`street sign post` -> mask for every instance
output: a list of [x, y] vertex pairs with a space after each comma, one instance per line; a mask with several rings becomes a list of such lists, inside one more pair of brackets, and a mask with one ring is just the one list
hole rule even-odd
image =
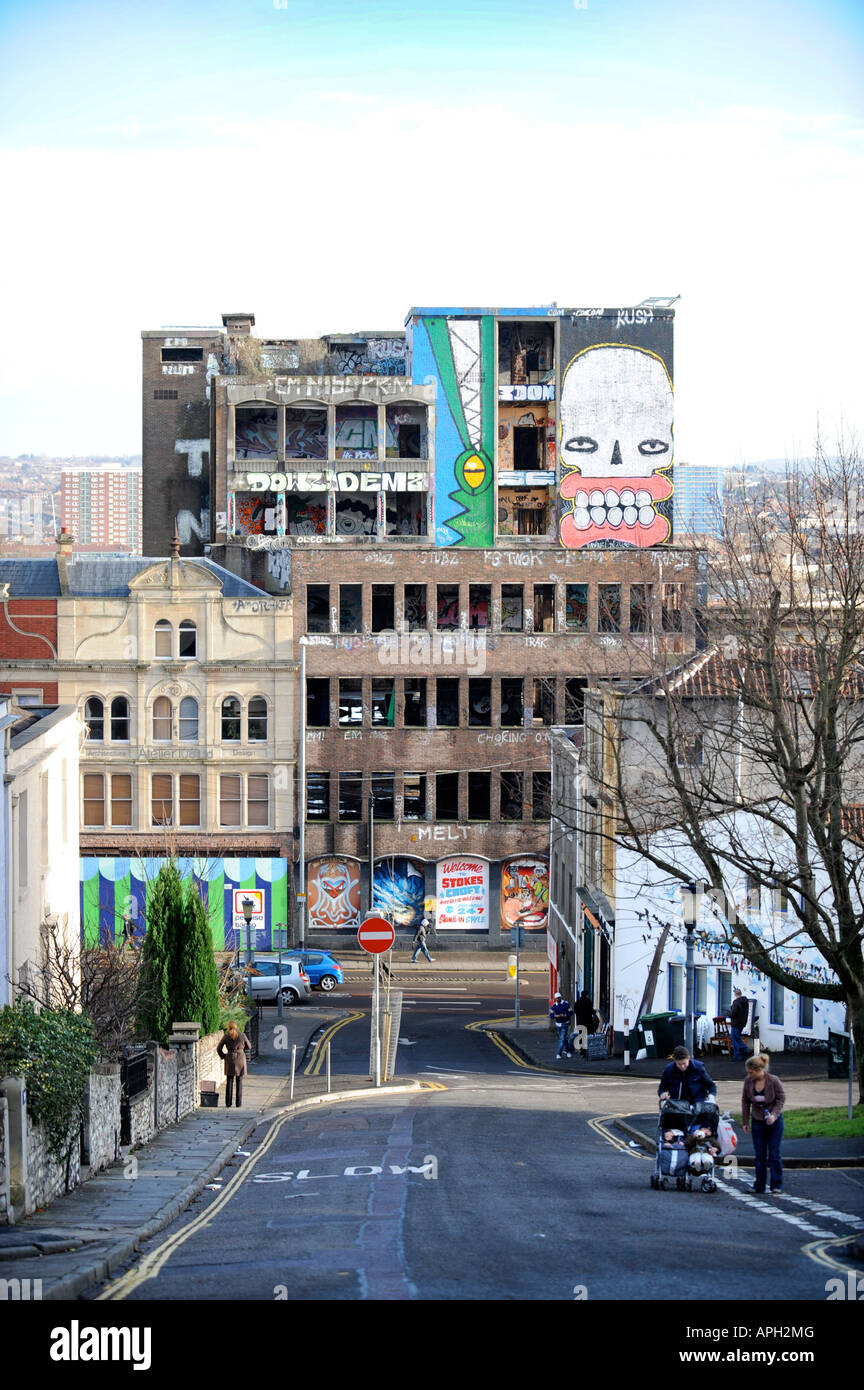
[[381, 1060], [379, 958], [381, 954], [392, 948], [395, 941], [395, 930], [392, 924], [382, 917], [371, 915], [364, 920], [358, 931], [358, 942], [362, 949], [374, 956], [375, 963], [373, 1012], [372, 1016], [374, 1067], [374, 1083], [377, 1088], [381, 1085]]

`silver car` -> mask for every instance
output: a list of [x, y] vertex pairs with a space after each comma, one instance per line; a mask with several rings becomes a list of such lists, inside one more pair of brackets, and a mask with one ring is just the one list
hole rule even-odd
[[288, 960], [282, 962], [281, 973], [277, 961], [257, 960], [251, 964], [246, 977], [248, 991], [257, 1002], [275, 1002], [280, 992], [284, 1006], [308, 1001], [311, 997], [311, 988], [308, 976], [301, 962]]

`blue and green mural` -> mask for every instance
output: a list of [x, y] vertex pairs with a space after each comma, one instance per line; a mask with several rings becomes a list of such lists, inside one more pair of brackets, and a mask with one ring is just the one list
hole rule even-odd
[[[287, 860], [275, 858], [224, 858], [214, 859], [178, 858], [178, 867], [185, 886], [192, 881], [199, 890], [209, 915], [214, 950], [232, 950], [245, 945], [245, 933], [235, 929], [234, 892], [258, 889], [263, 895], [264, 916], [256, 921], [255, 950], [270, 950], [272, 927], [288, 921], [288, 887]], [[80, 909], [83, 945], [92, 946], [109, 941], [122, 944], [126, 927], [139, 945], [146, 933], [147, 903], [163, 860], [159, 858], [104, 857], [80, 860]]]
[[425, 884], [424, 863], [399, 856], [393, 856], [377, 861], [374, 871], [373, 910], [390, 920], [397, 929], [416, 931], [424, 914]]
[[494, 492], [493, 481], [495, 387], [494, 348], [494, 317], [486, 315], [476, 318], [420, 317], [414, 326], [412, 359], [414, 383], [437, 382], [435, 462], [435, 491], [436, 545], [486, 547], [494, 543]]

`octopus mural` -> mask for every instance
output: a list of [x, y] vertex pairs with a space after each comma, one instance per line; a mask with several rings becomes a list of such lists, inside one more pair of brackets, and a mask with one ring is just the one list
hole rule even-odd
[[361, 878], [359, 865], [353, 861], [334, 858], [327, 858], [310, 863], [307, 876], [308, 912], [310, 930], [331, 928], [354, 929], [359, 927], [361, 919]]
[[514, 925], [520, 925], [527, 931], [537, 932], [546, 930], [549, 899], [549, 868], [546, 862], [532, 858], [511, 859], [502, 865], [501, 896], [501, 931], [508, 932]]

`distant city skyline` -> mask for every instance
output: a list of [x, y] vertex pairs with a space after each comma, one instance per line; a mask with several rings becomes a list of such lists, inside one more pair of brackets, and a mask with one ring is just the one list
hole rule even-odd
[[864, 182], [864, 10], [852, 0], [766, 0], [697, 7], [677, 0], [591, 0], [584, 10], [568, 0], [474, 0], [469, 10], [454, 0], [405, 5], [398, 0], [286, 0], [181, 0], [175, 4], [0, 0], [0, 168], [10, 210], [0, 230], [7, 285], [0, 363], [0, 454], [119, 455], [140, 452], [140, 331], [170, 323], [215, 324], [225, 309], [249, 308], [262, 336], [310, 336], [359, 326], [398, 330], [413, 303], [632, 305], [656, 294], [681, 295], [676, 307], [676, 454], [686, 460], [724, 466], [811, 453], [818, 426], [829, 444], [842, 428], [861, 431], [859, 326], [864, 310], [859, 244]]

